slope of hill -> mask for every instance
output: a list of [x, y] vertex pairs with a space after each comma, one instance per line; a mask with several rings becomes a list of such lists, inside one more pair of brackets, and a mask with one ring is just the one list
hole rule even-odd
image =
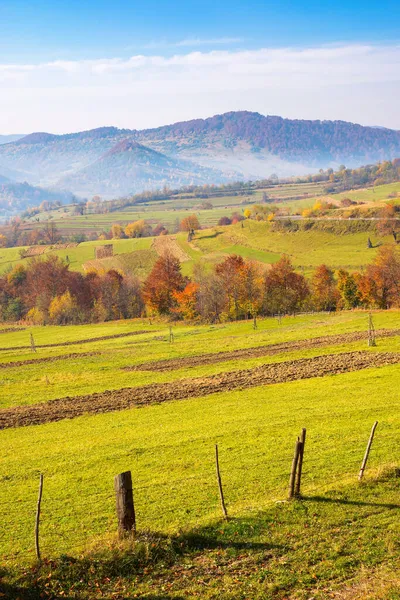
[[19, 139], [24, 137], [24, 134], [12, 134], [8, 135], [0, 135], [0, 145], [9, 143], [17, 141]]
[[25, 180], [34, 185], [52, 186], [62, 177], [80, 170], [99, 159], [102, 155], [115, 146], [120, 141], [126, 138], [126, 132], [114, 128], [101, 128], [101, 130], [94, 130], [77, 134], [59, 135], [53, 135], [42, 133], [31, 134], [11, 144], [0, 146], [0, 164], [10, 169], [14, 169], [24, 172]]
[[113, 197], [135, 193], [146, 189], [161, 188], [165, 185], [173, 187], [190, 184], [200, 184], [206, 182], [218, 182], [222, 180], [221, 175], [217, 172], [180, 159], [171, 158], [159, 152], [144, 146], [133, 140], [125, 139], [117, 144], [94, 163], [74, 173], [61, 179], [58, 183], [62, 188], [75, 190], [78, 194], [89, 195], [94, 192], [105, 197]]
[[[142, 131], [104, 127], [88, 131], [63, 135], [36, 133], [26, 136], [13, 143], [0, 145], [0, 165], [23, 172], [27, 181], [32, 184], [48, 186], [70, 177], [72, 191], [77, 192], [82, 181], [82, 173], [74, 179], [76, 173], [93, 165], [95, 187], [90, 186], [91, 175], [83, 174], [87, 181], [87, 194], [97, 194], [100, 183], [108, 191], [113, 178], [111, 193], [121, 194], [127, 187], [130, 193], [138, 187], [135, 168], [131, 173], [123, 174], [124, 159], [116, 165], [109, 155], [102, 166], [96, 163], [119, 143], [125, 140], [133, 140], [166, 156], [166, 160], [189, 160], [200, 166], [218, 170], [220, 179], [265, 178], [273, 172], [281, 176], [304, 174], [322, 167], [334, 167], [342, 163], [352, 167], [362, 164], [393, 158], [400, 154], [400, 132], [383, 128], [367, 127], [341, 121], [318, 121], [292, 120], [245, 111], [228, 113], [205, 119], [199, 119]], [[159, 182], [154, 171], [139, 178], [140, 184], [151, 190]], [[208, 181], [208, 171], [201, 171], [199, 179], [203, 182]], [[120, 173], [115, 174], [108, 170], [107, 162]], [[176, 179], [182, 181], [179, 176], [180, 164]], [[129, 158], [127, 168], [131, 168]], [[175, 170], [175, 166], [171, 165], [171, 171]], [[121, 177], [120, 187], [117, 177]]]
[[232, 112], [206, 119], [198, 119], [137, 133], [137, 139], [162, 151], [197, 160], [204, 165], [211, 163], [221, 169], [230, 171], [235, 170], [247, 178], [264, 177], [274, 169], [280, 175], [303, 174], [318, 167], [334, 166], [344, 162], [349, 166], [353, 166], [395, 157], [400, 148], [400, 132], [392, 130], [367, 127], [342, 121], [320, 121], [283, 119], [277, 116], [264, 116], [258, 113], [244, 112]]
[[31, 206], [36, 206], [40, 204], [44, 201], [52, 202], [59, 201], [64, 204], [73, 202], [74, 198], [73, 194], [69, 192], [58, 190], [53, 190], [32, 186], [25, 182], [21, 183], [19, 182], [11, 181], [5, 177], [0, 175], [0, 215], [9, 216], [23, 210]]

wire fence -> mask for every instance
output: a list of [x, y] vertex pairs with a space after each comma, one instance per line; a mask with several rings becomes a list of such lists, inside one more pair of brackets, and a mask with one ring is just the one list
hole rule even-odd
[[[44, 557], [66, 553], [78, 554], [95, 541], [115, 535], [118, 525], [115, 504], [116, 498], [112, 479], [122, 464], [133, 473], [133, 491], [138, 529], [170, 532], [204, 526], [211, 521], [222, 517], [215, 467], [213, 445], [204, 445], [199, 457], [189, 458], [177, 451], [176, 460], [163, 462], [163, 454], [153, 455], [150, 464], [143, 453], [122, 462], [116, 459], [114, 470], [111, 463], [103, 470], [92, 470], [92, 476], [76, 474], [74, 478], [62, 479], [62, 467], [44, 470], [44, 485], [40, 519], [40, 543]], [[293, 462], [296, 436], [289, 440], [270, 439], [269, 451], [256, 441], [250, 448], [242, 446], [239, 434], [237, 444], [229, 446], [219, 439], [219, 465], [225, 503], [229, 517], [243, 516], [248, 511], [262, 511], [272, 503], [287, 500], [290, 475]], [[301, 480], [301, 491], [304, 496], [310, 498], [342, 483], [356, 482], [370, 433], [364, 427], [360, 433], [356, 422], [345, 437], [331, 436], [308, 429]], [[34, 528], [40, 472], [36, 469], [23, 475], [23, 485], [16, 488], [13, 474], [0, 476], [3, 491], [0, 503], [0, 553], [5, 561], [27, 562], [35, 559]], [[397, 446], [392, 426], [383, 424], [382, 431], [378, 430], [367, 466], [374, 474], [382, 467], [395, 464], [398, 457]], [[156, 464], [159, 470], [152, 476], [152, 469]]]

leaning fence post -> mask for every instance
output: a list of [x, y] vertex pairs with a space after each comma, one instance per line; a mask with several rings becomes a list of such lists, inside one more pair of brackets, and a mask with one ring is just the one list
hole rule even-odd
[[289, 499], [293, 498], [295, 493], [295, 484], [297, 468], [299, 458], [301, 443], [299, 438], [298, 438], [295, 445], [294, 457], [293, 458], [290, 477], [289, 488]]
[[306, 437], [306, 430], [307, 429], [303, 428], [300, 438], [300, 444], [298, 464], [296, 477], [295, 488], [295, 493], [294, 491], [295, 496], [300, 496], [301, 492], [301, 486], [302, 468], [303, 464], [304, 452]]
[[115, 476], [114, 481], [114, 486], [116, 494], [116, 506], [118, 522], [118, 528], [120, 536], [122, 536], [127, 532], [131, 532], [136, 533], [136, 519], [134, 507], [132, 481], [131, 471], [127, 471]]
[[215, 448], [216, 470], [217, 479], [219, 491], [221, 506], [224, 519], [228, 519], [227, 511], [224, 499], [224, 497], [221, 478], [220, 474], [219, 463], [218, 449], [218, 445], [216, 443]]
[[367, 462], [370, 451], [374, 436], [376, 428], [378, 424], [378, 421], [376, 421], [373, 426], [371, 432], [367, 446], [361, 466], [358, 477], [358, 480], [361, 481], [363, 477]]
[[36, 347], [33, 335], [34, 334], [30, 333], [30, 339], [31, 351], [35, 353], [36, 353]]
[[41, 563], [41, 558], [39, 540], [39, 528], [40, 518], [41, 504], [43, 488], [43, 474], [40, 474], [39, 491], [38, 496], [36, 516], [35, 525], [35, 544], [37, 560]]

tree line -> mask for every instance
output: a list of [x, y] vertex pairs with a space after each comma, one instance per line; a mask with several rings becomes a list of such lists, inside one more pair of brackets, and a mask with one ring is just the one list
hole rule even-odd
[[0, 278], [0, 321], [24, 321], [34, 324], [61, 324], [93, 322], [158, 315], [177, 320], [213, 322], [254, 318], [258, 315], [293, 314], [304, 310], [331, 311], [361, 307], [386, 309], [400, 306], [400, 253], [398, 247], [387, 245], [379, 248], [375, 258], [362, 272], [350, 272], [344, 269], [334, 270], [323, 264], [316, 267], [309, 278], [297, 272], [287, 255], [269, 267], [234, 254], [230, 255], [210, 269], [209, 265], [195, 264], [192, 278], [182, 275], [180, 261], [169, 252], [158, 258], [146, 280], [141, 283], [136, 277], [126, 275], [114, 269], [100, 272], [93, 270], [85, 274], [70, 271], [69, 266], [53, 254], [44, 259], [33, 258], [27, 265], [19, 264]]

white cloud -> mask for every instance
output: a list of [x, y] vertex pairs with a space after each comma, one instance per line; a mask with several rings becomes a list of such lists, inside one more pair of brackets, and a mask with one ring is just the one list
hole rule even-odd
[[209, 39], [193, 38], [189, 38], [175, 43], [174, 45], [178, 47], [183, 47], [206, 46], [225, 45], [241, 43], [244, 41], [242, 38], [235, 38], [224, 37], [220, 38]]
[[[264, 114], [278, 114], [292, 118], [341, 119], [400, 128], [400, 117], [397, 107], [400, 90], [400, 45], [342, 45], [313, 48], [264, 48], [256, 50], [213, 50], [209, 52], [194, 51], [167, 57], [160, 55], [76, 61], [54, 61], [45, 63], [20, 65], [0, 64], [0, 132], [47, 130], [59, 132], [113, 124], [123, 127], [141, 128], [238, 109], [256, 110]], [[217, 40], [208, 40], [217, 45]]]

